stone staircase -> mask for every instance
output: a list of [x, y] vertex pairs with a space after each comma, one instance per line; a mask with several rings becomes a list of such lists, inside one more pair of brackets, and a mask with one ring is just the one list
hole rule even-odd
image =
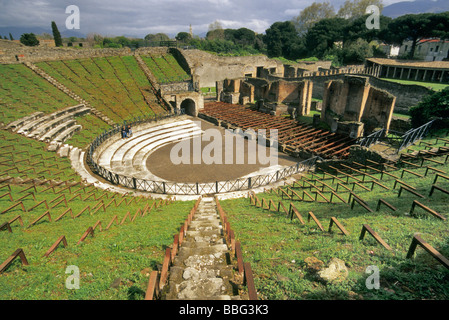
[[169, 271], [168, 284], [165, 286], [161, 296], [163, 300], [240, 300], [234, 278], [234, 268], [230, 261], [231, 254], [223, 235], [223, 229], [214, 198], [211, 197], [207, 198], [202, 198], [200, 203], [186, 233], [185, 237]]

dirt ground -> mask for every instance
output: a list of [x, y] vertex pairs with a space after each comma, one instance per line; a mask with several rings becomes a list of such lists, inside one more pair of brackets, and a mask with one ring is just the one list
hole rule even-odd
[[[146, 164], [148, 169], [155, 175], [166, 180], [175, 182], [196, 183], [205, 183], [219, 181], [233, 180], [270, 166], [270, 164], [261, 164], [256, 157], [256, 164], [248, 163], [248, 141], [245, 140], [243, 147], [237, 150], [244, 153], [244, 159], [243, 164], [236, 164], [236, 156], [237, 152], [236, 143], [233, 144], [233, 150], [234, 159], [231, 164], [225, 164], [225, 129], [212, 124], [199, 118], [192, 118], [193, 121], [200, 121], [202, 130], [206, 130], [211, 128], [220, 130], [222, 137], [222, 159], [221, 164], [212, 163], [212, 164], [205, 163], [202, 158], [200, 164], [194, 164], [193, 157], [193, 144], [192, 139], [188, 140], [190, 143], [190, 160], [189, 164], [174, 164], [170, 158], [171, 150], [178, 142], [169, 144], [157, 150], [150, 155]], [[277, 164], [283, 166], [290, 166], [302, 160], [294, 158], [280, 152], [278, 152]], [[202, 150], [212, 142], [210, 141], [204, 141], [201, 138], [201, 146]], [[214, 152], [210, 153], [208, 149], [203, 154], [214, 156]], [[181, 152], [177, 155], [181, 156]]]

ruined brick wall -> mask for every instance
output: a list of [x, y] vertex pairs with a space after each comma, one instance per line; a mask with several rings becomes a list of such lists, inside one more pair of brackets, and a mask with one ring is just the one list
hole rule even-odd
[[232, 57], [224, 57], [212, 54], [199, 50], [183, 50], [179, 49], [187, 62], [191, 71], [192, 75], [197, 76], [199, 80], [200, 87], [211, 87], [215, 86], [216, 81], [221, 81], [227, 79], [234, 79], [244, 77], [249, 74], [252, 78], [257, 76], [258, 68], [274, 68], [276, 69], [282, 67], [282, 63], [270, 59], [262, 55], [254, 56]]
[[368, 78], [357, 76], [347, 76], [342, 80], [327, 81], [324, 93], [321, 115], [321, 120], [327, 123], [333, 131], [344, 133], [349, 133], [355, 137], [357, 137], [364, 133], [367, 134], [378, 128], [384, 128], [389, 129], [396, 100], [396, 97], [385, 91], [374, 87], [369, 84]]
[[366, 103], [365, 109], [361, 120], [365, 125], [365, 129], [369, 132], [373, 131], [379, 127], [379, 124], [382, 124], [385, 129], [389, 130], [391, 121], [393, 115], [393, 111], [396, 100], [396, 97], [385, 91], [370, 87], [369, 94]]
[[275, 97], [269, 101], [280, 103], [299, 103], [300, 93], [299, 94], [300, 89], [304, 86], [304, 82], [292, 82], [280, 81], [276, 81], [271, 84], [269, 92], [269, 96]]
[[[424, 97], [433, 93], [434, 91], [425, 87], [417, 85], [406, 85], [389, 81], [383, 80], [370, 76], [363, 76], [368, 78], [369, 84], [381, 90], [387, 91], [396, 97], [395, 112], [403, 113], [407, 113], [410, 107], [417, 105]], [[308, 79], [314, 82], [313, 98], [322, 99], [325, 91], [326, 83], [331, 80], [340, 80], [344, 79], [345, 75], [340, 74], [338, 75], [321, 76], [302, 78], [303, 79]]]

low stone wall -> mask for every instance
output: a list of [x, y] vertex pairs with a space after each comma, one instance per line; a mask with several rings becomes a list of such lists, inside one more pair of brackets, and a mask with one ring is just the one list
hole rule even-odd
[[5, 64], [12, 64], [26, 62], [30, 62], [34, 63], [44, 61], [66, 60], [88, 58], [97, 57], [118, 56], [131, 55], [132, 53], [130, 48], [115, 49], [111, 48], [103, 49], [83, 49], [65, 48], [57, 47], [59, 48], [19, 47], [21, 48], [7, 49], [0, 50], [0, 63]]

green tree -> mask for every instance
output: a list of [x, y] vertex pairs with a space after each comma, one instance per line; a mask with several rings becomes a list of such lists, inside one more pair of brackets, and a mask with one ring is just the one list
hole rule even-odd
[[12, 42], [14, 39], [11, 33], [9, 33], [9, 37]]
[[256, 37], [256, 36], [255, 32], [247, 28], [238, 28], [236, 32], [236, 41], [241, 44], [244, 45], [253, 45], [255, 41]]
[[448, 31], [443, 29], [448, 26], [443, 23], [439, 23], [442, 16], [437, 14], [427, 13], [421, 14], [410, 14], [401, 16], [391, 21], [388, 26], [388, 31], [384, 35], [384, 40], [389, 43], [393, 44], [400, 45], [406, 40], [410, 40], [412, 43], [408, 58], [413, 59], [416, 49], [416, 47], [419, 41], [424, 38], [444, 35]]
[[336, 18], [325, 19], [321, 20], [314, 25], [307, 33], [305, 37], [305, 44], [306, 48], [311, 56], [315, 56], [321, 58], [330, 50], [336, 48], [337, 44], [340, 43], [340, 47], [345, 37], [345, 30], [350, 21], [343, 18], [335, 17]]
[[301, 46], [301, 40], [292, 21], [286, 21], [284, 22], [276, 22], [270, 26], [270, 28], [266, 30], [264, 38], [264, 42], [267, 47], [267, 54], [270, 58], [277, 57], [283, 57], [290, 60], [295, 60], [299, 58], [298, 53]]
[[349, 19], [359, 18], [366, 14], [366, 10], [368, 6], [373, 5], [377, 6], [381, 12], [383, 8], [383, 4], [382, 0], [346, 0], [339, 10], [337, 16], [342, 18]]
[[221, 40], [225, 40], [225, 36], [223, 28], [221, 24], [218, 20], [217, 20], [212, 23], [209, 26], [208, 33], [207, 31], [206, 38], [208, 40], [217, 40], [215, 39]]
[[333, 6], [329, 2], [325, 2], [321, 3], [314, 2], [313, 4], [309, 6], [302, 10], [298, 16], [293, 18], [292, 22], [293, 22], [299, 34], [302, 35], [306, 34], [309, 29], [316, 23], [321, 20], [334, 17], [336, 14]]
[[20, 42], [25, 45], [28, 46], [37, 46], [39, 45], [39, 41], [34, 33], [25, 33], [21, 35]]
[[373, 57], [374, 53], [374, 47], [371, 45], [364, 39], [360, 38], [352, 42], [345, 45], [341, 51], [341, 59], [342, 63], [346, 65], [351, 64], [363, 64], [366, 58]]
[[368, 29], [366, 26], [366, 19], [370, 16], [368, 14], [352, 20], [351, 20], [344, 30], [344, 42], [351, 41], [349, 42], [355, 41], [360, 38], [364, 39], [368, 42], [375, 40], [380, 40], [384, 38], [384, 33], [388, 32], [388, 26], [392, 19], [388, 17], [381, 15], [379, 20], [380, 22], [380, 29]]
[[150, 34], [146, 35], [144, 39], [150, 41], [166, 41], [170, 40], [170, 38], [167, 34], [163, 33], [159, 33], [155, 34]]
[[428, 122], [434, 118], [449, 118], [449, 87], [447, 87], [441, 91], [425, 97], [417, 106], [411, 108], [410, 111], [412, 126], [416, 128]]
[[60, 33], [55, 22], [53, 21], [52, 20], [51, 25], [53, 36], [55, 43], [56, 47], [61, 47], [63, 46], [61, 34]]
[[176, 35], [175, 39], [182, 42], [187, 43], [192, 39], [192, 36], [187, 32], [180, 32]]

